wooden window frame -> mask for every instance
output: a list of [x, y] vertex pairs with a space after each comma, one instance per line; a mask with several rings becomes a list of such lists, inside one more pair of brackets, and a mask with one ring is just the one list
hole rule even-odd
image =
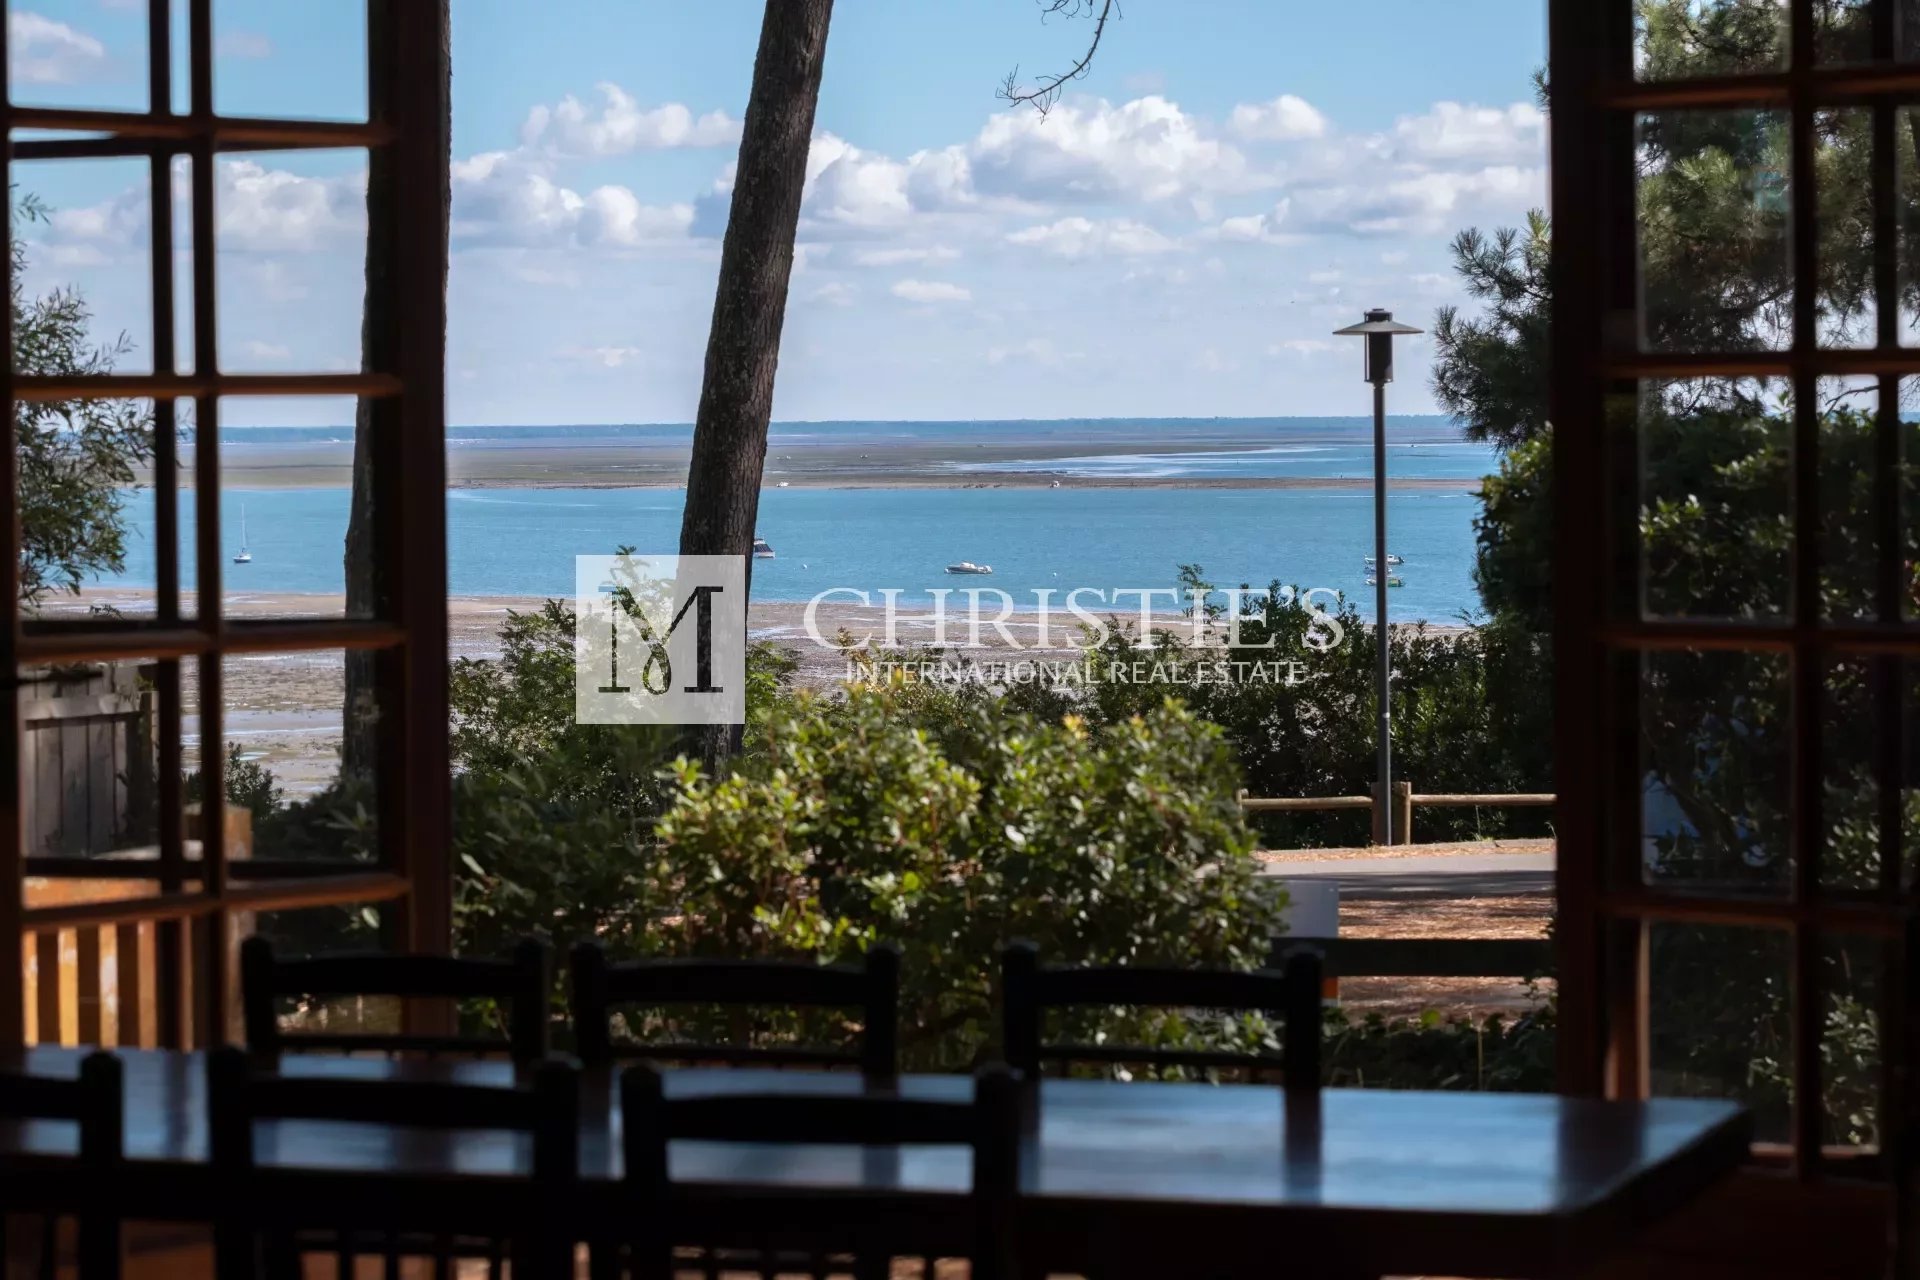
[[[0, 1046], [21, 1044], [26, 1029], [20, 939], [29, 932], [139, 920], [157, 922], [158, 1038], [166, 1045], [224, 1040], [233, 983], [226, 943], [233, 913], [378, 902], [391, 904], [398, 936], [414, 951], [446, 953], [452, 940], [449, 832], [444, 397], [447, 7], [413, 0], [367, 0], [368, 113], [364, 123], [223, 116], [213, 111], [214, 39], [210, 0], [186, 0], [189, 111], [173, 111], [172, 0], [147, 2], [149, 107], [145, 112], [13, 106], [10, 74], [0, 108], [12, 161], [147, 156], [150, 165], [153, 374], [31, 378], [0, 368], [0, 493], [18, 488], [16, 404], [91, 398], [151, 397], [154, 410], [156, 608], [153, 620], [38, 620], [21, 616], [17, 505], [0, 556], [0, 711], [15, 738], [0, 781]], [[397, 194], [388, 216], [366, 230], [390, 243], [395, 270], [369, 287], [371, 366], [356, 374], [222, 374], [217, 351], [214, 165], [227, 152], [366, 148], [371, 166], [393, 165]], [[376, 652], [378, 860], [367, 866], [229, 859], [223, 822], [202, 823], [198, 864], [188, 865], [181, 767], [181, 662], [197, 663], [205, 811], [222, 810], [222, 661], [227, 655], [358, 649]], [[362, 620], [227, 619], [222, 612], [219, 413], [221, 397], [358, 396], [374, 403], [374, 541], [381, 579], [373, 617]], [[153, 658], [158, 699], [157, 858], [111, 861], [26, 856], [19, 757], [21, 665]], [[192, 373], [176, 373], [173, 159], [191, 162]], [[123, 901], [27, 909], [22, 878], [27, 874], [146, 881], [157, 894]], [[181, 618], [178, 465], [194, 476], [197, 610]], [[195, 401], [195, 440], [190, 459], [177, 457], [177, 399]], [[434, 1030], [449, 1011], [428, 1007], [410, 1011], [421, 1030]], [[0, 320], [0, 350], [12, 350], [11, 314]], [[8, 67], [5, 26], [0, 23], [0, 68]], [[10, 231], [11, 204], [0, 205], [0, 231]]]
[[[1911, 1201], [1915, 1111], [1913, 994], [1920, 990], [1920, 942], [1914, 889], [1903, 883], [1901, 791], [1905, 765], [1900, 714], [1877, 714], [1870, 761], [1881, 801], [1875, 814], [1882, 876], [1868, 892], [1823, 887], [1821, 700], [1824, 665], [1838, 655], [1863, 659], [1897, 691], [1901, 664], [1920, 657], [1920, 628], [1903, 613], [1899, 382], [1920, 372], [1920, 349], [1900, 345], [1897, 112], [1920, 105], [1920, 63], [1898, 63], [1894, 0], [1871, 0], [1872, 62], [1858, 66], [1816, 65], [1812, 0], [1787, 5], [1789, 64], [1779, 73], [1643, 83], [1635, 79], [1633, 0], [1550, 0], [1552, 268], [1551, 407], [1555, 485], [1555, 608], [1559, 1079], [1566, 1092], [1637, 1099], [1648, 1094], [1648, 923], [1674, 921], [1783, 930], [1792, 942], [1792, 1142], [1771, 1153], [1776, 1173], [1735, 1196], [1742, 1205], [1788, 1204], [1831, 1215], [1840, 1203], [1874, 1214]], [[1608, 417], [1607, 404], [1638, 395], [1641, 379], [1778, 376], [1792, 384], [1792, 616], [1778, 624], [1645, 619], [1639, 610], [1637, 427]], [[1641, 351], [1635, 157], [1638, 112], [1729, 108], [1785, 111], [1790, 126], [1793, 334], [1787, 350], [1747, 354]], [[1640, 659], [1663, 649], [1784, 654], [1791, 667], [1788, 825], [1794, 870], [1789, 892], [1779, 901], [1704, 895], [1642, 884], [1637, 705]], [[1817, 960], [1823, 939], [1848, 935], [1882, 940], [1886, 975], [1882, 1022], [1883, 1182], [1863, 1187], [1822, 1149], [1821, 1024]], [[1817, 378], [1837, 374], [1878, 378], [1872, 523], [1878, 546], [1873, 620], [1839, 623], [1820, 616]], [[1859, 351], [1820, 348], [1816, 306], [1815, 113], [1838, 105], [1870, 108], [1876, 345]], [[1770, 1234], [1766, 1214], [1749, 1219], [1748, 1234], [1785, 1250], [1760, 1269], [1819, 1244]], [[1913, 1250], [1911, 1213], [1895, 1215], [1897, 1248]], [[1713, 1253], [1738, 1251], [1731, 1231], [1711, 1241]], [[1885, 1235], [1868, 1231], [1865, 1247], [1885, 1249]]]

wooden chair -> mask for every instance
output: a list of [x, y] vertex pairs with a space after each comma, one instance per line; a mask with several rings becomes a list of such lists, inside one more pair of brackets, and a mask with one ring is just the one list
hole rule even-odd
[[[575, 946], [571, 958], [571, 1007], [576, 1052], [585, 1064], [602, 1064], [619, 1057], [741, 1065], [857, 1067], [870, 1077], [890, 1078], [898, 1074], [898, 1027], [899, 949], [886, 944], [869, 949], [863, 965], [829, 965], [787, 960], [663, 959], [610, 962], [595, 944]], [[830, 1049], [783, 1045], [614, 1042], [610, 1030], [611, 1013], [620, 1005], [662, 1008], [677, 1006], [840, 1008], [860, 1011], [862, 1023], [858, 1049]]]
[[[625, 1172], [633, 1203], [630, 1275], [636, 1280], [669, 1280], [681, 1267], [674, 1248], [698, 1243], [675, 1238], [676, 1200], [681, 1190], [669, 1174], [668, 1143], [677, 1141], [759, 1145], [808, 1144], [872, 1147], [965, 1146], [972, 1148], [971, 1276], [976, 1280], [1017, 1280], [1019, 1107], [1017, 1082], [1011, 1071], [997, 1064], [978, 1072], [973, 1101], [929, 1101], [882, 1093], [800, 1098], [788, 1093], [722, 1094], [691, 1098], [667, 1098], [660, 1073], [649, 1063], [627, 1069], [620, 1082]], [[702, 1265], [706, 1273], [756, 1272], [763, 1278], [803, 1271], [817, 1279], [832, 1273], [886, 1277], [892, 1254], [924, 1251], [916, 1209], [854, 1192], [833, 1201], [836, 1212], [823, 1214], [816, 1205], [799, 1205], [784, 1191], [741, 1185], [713, 1189], [749, 1238], [743, 1250], [709, 1249]]]
[[[1238, 1069], [1253, 1073], [1279, 1073], [1289, 1093], [1319, 1090], [1322, 1005], [1322, 964], [1319, 952], [1303, 947], [1288, 953], [1282, 970], [1243, 971], [1106, 966], [1043, 965], [1033, 944], [1016, 941], [1002, 953], [1002, 1007], [1004, 1050], [1008, 1065], [1031, 1080], [1049, 1063], [1063, 1070], [1076, 1063], [1207, 1069]], [[1049, 1043], [1043, 1038], [1043, 1020], [1048, 1009], [1123, 1006], [1277, 1013], [1285, 1020], [1281, 1055], [1109, 1044]]]
[[474, 1085], [430, 1078], [348, 1078], [282, 1074], [260, 1070], [243, 1049], [223, 1047], [208, 1054], [209, 1138], [216, 1185], [215, 1257], [218, 1280], [300, 1280], [305, 1255], [329, 1255], [334, 1275], [351, 1276], [358, 1256], [381, 1255], [391, 1277], [403, 1256], [431, 1257], [437, 1276], [449, 1276], [459, 1258], [473, 1256], [476, 1237], [464, 1222], [457, 1233], [446, 1221], [458, 1208], [458, 1188], [378, 1176], [341, 1183], [321, 1197], [281, 1185], [273, 1165], [256, 1161], [255, 1126], [262, 1122], [316, 1121], [361, 1123], [451, 1135], [458, 1131], [501, 1131], [531, 1135], [533, 1156], [523, 1212], [491, 1229], [484, 1241], [497, 1273], [499, 1260], [511, 1255], [515, 1280], [572, 1280], [573, 1241], [567, 1228], [579, 1166], [579, 1072], [568, 1063], [550, 1059], [534, 1068], [530, 1087]]
[[[253, 936], [242, 943], [240, 959], [244, 1026], [249, 1049], [262, 1061], [270, 1061], [283, 1052], [315, 1050], [429, 1054], [490, 1054], [504, 1051], [517, 1063], [536, 1063], [548, 1054], [549, 948], [533, 938], [520, 942], [511, 960], [386, 953], [360, 953], [301, 959], [278, 958], [266, 937]], [[287, 997], [352, 997], [356, 996], [446, 999], [491, 999], [505, 1003], [510, 1013], [506, 1037], [369, 1032], [335, 1032], [282, 1029], [277, 1003]]]
[[[83, 1206], [75, 1213], [79, 1280], [117, 1280], [121, 1270], [121, 1225], [115, 1202], [123, 1157], [124, 1107], [121, 1063], [113, 1054], [99, 1050], [82, 1059], [77, 1081], [0, 1071], [0, 1122], [72, 1122], [78, 1124], [80, 1166], [85, 1181], [77, 1183], [75, 1203]], [[41, 1280], [54, 1280], [60, 1273], [60, 1214], [47, 1211], [42, 1217], [38, 1259]], [[0, 1272], [12, 1257], [6, 1214], [10, 1206], [32, 1202], [31, 1188], [11, 1189], [0, 1179]]]

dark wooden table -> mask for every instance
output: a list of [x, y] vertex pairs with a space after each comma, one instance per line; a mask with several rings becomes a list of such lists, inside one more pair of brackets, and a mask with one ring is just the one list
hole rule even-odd
[[[1749, 1120], [1734, 1104], [1706, 1099], [1608, 1103], [1543, 1095], [1328, 1090], [1303, 1108], [1269, 1086], [1043, 1081], [1022, 1158], [1035, 1262], [1058, 1269], [1185, 1277], [1210, 1274], [1429, 1273], [1469, 1276], [1575, 1275], [1735, 1169], [1747, 1155]], [[910, 1151], [682, 1143], [671, 1152], [674, 1177], [693, 1184], [686, 1215], [690, 1239], [715, 1242], [739, 1226], [726, 1192], [744, 1185], [780, 1187], [796, 1220], [831, 1215], [836, 1196], [877, 1193], [937, 1236], [961, 1232], [970, 1158], [962, 1148]], [[434, 1227], [478, 1229], [512, 1202], [510, 1175], [525, 1175], [531, 1156], [524, 1139], [479, 1133], [437, 1134], [357, 1125], [283, 1122], [258, 1127], [259, 1157], [294, 1195], [351, 1185], [376, 1194], [383, 1178], [401, 1177], [453, 1184], [460, 1218]], [[204, 1221], [210, 1202], [203, 1059], [197, 1054], [123, 1052], [127, 1090], [126, 1195], [137, 1216]], [[60, 1201], [73, 1193], [74, 1126], [36, 1122], [0, 1126], [0, 1173], [13, 1197]], [[579, 1204], [584, 1222], [619, 1220], [619, 1115], [607, 1074], [585, 1075]], [[855, 1074], [692, 1069], [667, 1076], [670, 1093], [780, 1090], [805, 1098], [866, 1087]], [[287, 1058], [286, 1072], [388, 1076], [429, 1074], [497, 1084], [512, 1076], [505, 1062], [407, 1063], [314, 1056]], [[966, 1076], [907, 1076], [898, 1087], [909, 1096], [952, 1097], [972, 1089]], [[26, 1052], [27, 1069], [59, 1077], [77, 1074], [79, 1051], [40, 1047]]]

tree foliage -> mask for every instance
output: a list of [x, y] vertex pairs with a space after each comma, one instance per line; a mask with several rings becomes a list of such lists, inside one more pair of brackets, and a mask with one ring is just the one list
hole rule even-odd
[[[134, 484], [138, 466], [152, 455], [152, 416], [144, 402], [104, 400], [16, 403], [21, 603], [31, 607], [54, 593], [76, 594], [87, 578], [123, 571], [125, 560], [124, 492]], [[93, 313], [77, 290], [60, 287], [35, 297], [23, 285], [29, 262], [26, 242], [16, 234], [11, 242], [12, 287], [10, 300], [16, 372], [27, 375], [66, 376], [106, 374], [132, 347], [125, 334], [103, 344], [93, 340]], [[30, 194], [14, 199], [15, 226], [46, 219], [46, 207]]]

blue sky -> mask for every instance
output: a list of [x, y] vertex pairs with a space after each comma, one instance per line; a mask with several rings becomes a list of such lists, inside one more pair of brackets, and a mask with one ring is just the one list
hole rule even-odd
[[[1027, 77], [1068, 65], [1084, 47], [1086, 23], [1042, 20], [1035, 0], [840, 0], [833, 23], [774, 410], [779, 419], [1270, 415], [1364, 412], [1358, 349], [1327, 334], [1377, 305], [1425, 327], [1437, 305], [1462, 302], [1445, 247], [1460, 227], [1511, 225], [1545, 200], [1545, 124], [1532, 105], [1530, 75], [1544, 57], [1544, 5], [1535, 0], [1374, 0], [1363, 6], [1248, 0], [1128, 0], [1093, 69], [1047, 118], [997, 102], [994, 90], [1016, 64]], [[687, 421], [695, 408], [730, 180], [762, 6], [752, 0], [454, 0], [454, 248], [450, 272], [449, 409], [454, 423]], [[365, 156], [263, 154], [222, 160], [218, 194], [221, 355], [228, 370], [344, 370], [357, 365]], [[16, 164], [15, 180], [53, 206], [51, 222], [32, 228], [32, 287], [77, 286], [93, 304], [102, 333], [125, 329], [134, 345], [123, 368], [151, 367], [145, 252], [149, 191], [143, 161]], [[351, 117], [365, 114], [363, 5], [312, 0], [216, 0], [216, 106], [225, 113]], [[141, 108], [147, 95], [141, 0], [13, 0], [9, 15], [16, 102]], [[1424, 338], [1402, 356], [1395, 410], [1430, 411]], [[246, 421], [343, 421], [343, 405], [251, 403]]]

